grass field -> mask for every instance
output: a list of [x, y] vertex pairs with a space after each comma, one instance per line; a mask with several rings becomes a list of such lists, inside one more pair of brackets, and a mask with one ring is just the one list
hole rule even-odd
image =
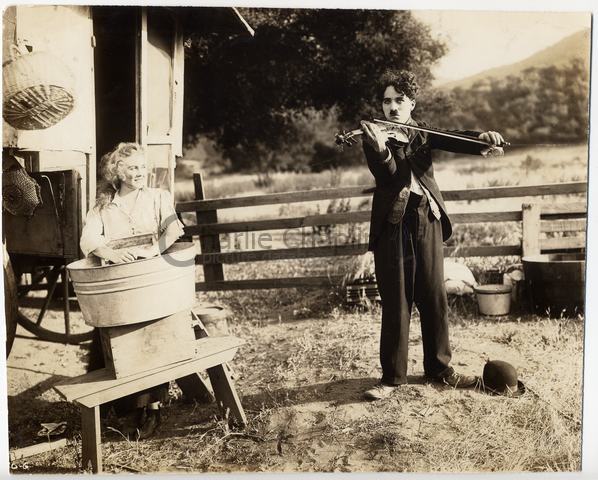
[[[524, 148], [508, 151], [504, 157], [485, 158], [474, 156], [461, 156], [449, 154], [435, 163], [435, 176], [442, 189], [453, 189], [505, 185], [528, 185], [574, 181], [585, 181], [587, 177], [587, 145], [578, 145], [535, 147]], [[361, 167], [330, 170], [319, 173], [303, 173], [283, 172], [269, 174], [271, 183], [263, 186], [263, 175], [255, 174], [224, 174], [205, 179], [206, 198], [218, 198], [240, 196], [261, 193], [272, 193], [330, 187], [373, 184], [373, 178], [365, 165]], [[178, 201], [193, 199], [193, 186], [190, 178], [179, 180], [176, 186], [176, 196]]]
[[[584, 317], [551, 319], [514, 310], [509, 316], [494, 318], [480, 316], [471, 297], [450, 297], [450, 313], [453, 366], [460, 371], [480, 376], [486, 359], [502, 359], [514, 364], [528, 391], [518, 399], [491, 396], [478, 390], [456, 390], [424, 381], [419, 318], [416, 311], [411, 326], [409, 383], [386, 400], [370, 403], [362, 401], [362, 392], [376, 383], [380, 375], [378, 360], [380, 307], [356, 310], [344, 307], [342, 289], [241, 291], [201, 294], [198, 299], [227, 305], [233, 313], [228, 323], [232, 333], [246, 340], [234, 360], [235, 381], [250, 423], [244, 431], [229, 428], [215, 406], [184, 402], [179, 389], [172, 383], [170, 402], [164, 406], [163, 422], [155, 438], [143, 442], [123, 435], [128, 420], [111, 416], [103, 422], [104, 469], [109, 473], [278, 472], [466, 472], [577, 471], [581, 465], [581, 400]], [[83, 373], [87, 347], [49, 344], [35, 340], [20, 330], [8, 364], [9, 445], [12, 450], [40, 441], [36, 436], [42, 422], [67, 421], [68, 447], [12, 463], [12, 473], [80, 473], [80, 426], [76, 407], [60, 400], [50, 387], [60, 379]], [[438, 162], [436, 176], [442, 189], [584, 181], [587, 169], [586, 146], [518, 150], [498, 160], [464, 156]], [[265, 187], [255, 175], [230, 175], [207, 179], [208, 197], [216, 197], [373, 183], [368, 171], [362, 168], [316, 174], [272, 174], [272, 183]], [[253, 278], [346, 272], [351, 258], [251, 262], [225, 266], [225, 278]], [[456, 238], [465, 244], [506, 243], [520, 239], [520, 230], [509, 225], [457, 229]], [[222, 219], [273, 218], [282, 215], [325, 211], [330, 206], [327, 202], [307, 205], [284, 205], [269, 209], [238, 209], [222, 215]], [[515, 257], [467, 260], [479, 280], [490, 267], [504, 268], [520, 260]], [[506, 208], [491, 202], [452, 203], [451, 211]], [[188, 179], [177, 186], [178, 198], [191, 198]], [[227, 248], [245, 248], [230, 241]], [[522, 199], [512, 200], [521, 207]]]
[[[143, 442], [122, 434], [128, 421], [111, 416], [102, 423], [104, 467], [108, 473], [191, 472], [341, 472], [387, 471], [410, 472], [574, 471], [580, 469], [580, 429], [583, 322], [579, 319], [546, 319], [535, 316], [512, 316], [494, 320], [461, 311], [459, 322], [452, 325], [453, 366], [461, 371], [480, 376], [486, 358], [503, 359], [515, 365], [528, 391], [518, 399], [491, 396], [476, 390], [455, 390], [424, 381], [418, 316], [411, 323], [409, 383], [386, 400], [373, 403], [363, 402], [361, 394], [378, 380], [377, 340], [379, 332], [379, 311], [349, 312], [336, 309], [328, 314], [277, 321], [256, 315], [236, 316], [230, 330], [247, 342], [235, 359], [236, 384], [250, 423], [244, 431], [229, 429], [215, 406], [181, 402], [179, 390], [173, 387], [170, 403], [163, 408], [163, 423], [155, 437]], [[37, 366], [49, 353], [62, 360], [79, 356], [80, 347], [51, 347], [44, 353], [35, 340], [27, 350], [23, 339], [17, 339], [15, 356], [8, 364], [29, 368], [30, 388], [18, 394], [13, 388], [21, 372], [14, 366], [9, 372], [9, 418], [10, 444], [13, 449], [34, 438], [40, 422], [68, 421], [69, 447], [13, 463], [13, 472], [26, 473], [77, 473], [80, 460], [79, 418], [75, 407], [59, 400], [47, 388], [57, 377], [44, 380], [32, 371], [53, 369], [61, 375], [76, 374], [82, 369]]]

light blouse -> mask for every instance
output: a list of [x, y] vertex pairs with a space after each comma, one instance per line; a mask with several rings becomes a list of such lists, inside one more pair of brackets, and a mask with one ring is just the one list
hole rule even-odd
[[153, 234], [155, 244], [159, 237], [167, 232], [168, 238], [174, 240], [183, 235], [183, 226], [176, 214], [172, 197], [168, 191], [156, 188], [144, 187], [137, 190], [137, 196], [130, 212], [125, 210], [122, 198], [117, 191], [111, 202], [100, 209], [96, 204], [87, 214], [79, 246], [86, 257], [97, 248], [105, 245], [112, 240], [144, 234]]

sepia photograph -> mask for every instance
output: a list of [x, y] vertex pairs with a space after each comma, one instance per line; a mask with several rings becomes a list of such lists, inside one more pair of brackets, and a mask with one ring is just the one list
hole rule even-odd
[[473, 473], [582, 472], [587, 464], [587, 390], [586, 265], [589, 202], [592, 12], [574, 9], [484, 10], [393, 6], [340, 8], [322, 3], [317, 7], [16, 4], [3, 7], [2, 224], [6, 364], [1, 371], [6, 383], [3, 474], [110, 474]]

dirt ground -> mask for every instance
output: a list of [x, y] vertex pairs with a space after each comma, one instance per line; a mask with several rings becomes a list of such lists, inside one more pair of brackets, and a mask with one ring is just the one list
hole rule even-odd
[[[363, 391], [376, 383], [379, 377], [378, 356], [379, 310], [364, 312], [333, 311], [324, 317], [311, 318], [308, 312], [288, 312], [273, 319], [251, 318], [231, 321], [231, 332], [247, 341], [238, 352], [233, 365], [237, 388], [250, 423], [244, 431], [230, 429], [215, 406], [186, 402], [173, 382], [170, 403], [164, 406], [163, 422], [154, 438], [143, 442], [124, 435], [127, 420], [110, 415], [102, 424], [104, 468], [106, 472], [269, 472], [476, 471], [570, 471], [580, 469], [583, 324], [581, 319], [548, 319], [535, 316], [512, 316], [493, 319], [469, 315], [452, 322], [453, 367], [465, 373], [481, 375], [486, 359], [502, 359], [514, 364], [527, 387], [526, 394], [517, 399], [490, 396], [477, 390], [456, 390], [424, 381], [419, 320], [414, 319], [411, 326], [409, 384], [398, 389], [390, 398], [375, 403], [362, 400]], [[80, 427], [77, 409], [59, 398], [51, 387], [61, 379], [84, 373], [86, 346], [71, 346], [38, 341], [20, 327], [7, 368], [10, 449], [14, 449], [46, 441], [37, 435], [42, 423], [67, 421], [67, 447], [12, 463], [12, 473], [76, 473], [80, 471]]]

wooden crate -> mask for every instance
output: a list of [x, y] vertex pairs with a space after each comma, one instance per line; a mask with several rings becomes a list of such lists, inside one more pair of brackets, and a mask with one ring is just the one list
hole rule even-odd
[[115, 378], [120, 378], [192, 358], [195, 354], [195, 334], [190, 310], [185, 310], [160, 319], [129, 325], [100, 328], [100, 332], [107, 371], [112, 371]]

